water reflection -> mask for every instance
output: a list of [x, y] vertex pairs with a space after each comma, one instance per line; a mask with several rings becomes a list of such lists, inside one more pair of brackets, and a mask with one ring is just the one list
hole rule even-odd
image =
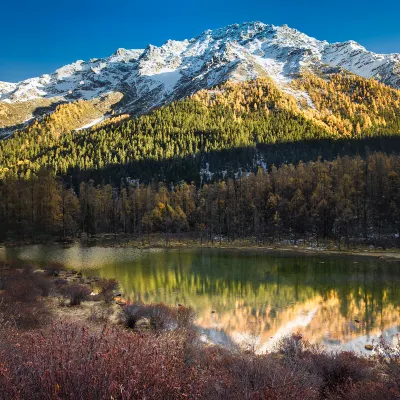
[[262, 253], [214, 250], [141, 250], [129, 248], [89, 248], [76, 245], [67, 249], [54, 246], [29, 246], [21, 248], [0, 249], [0, 258], [19, 258], [33, 260], [39, 264], [51, 261], [63, 262], [72, 268], [92, 268], [85, 274], [117, 278], [120, 283], [125, 297], [146, 302], [164, 302], [171, 305], [181, 303], [193, 306], [198, 314], [197, 322], [208, 339], [231, 347], [246, 346], [257, 348], [259, 352], [271, 349], [282, 336], [294, 332], [300, 332], [312, 342], [322, 343], [329, 348], [342, 348], [363, 351], [364, 345], [382, 333], [386, 334], [389, 340], [399, 329], [400, 275], [398, 266], [375, 259], [360, 259], [336, 257], [296, 256], [283, 253]]

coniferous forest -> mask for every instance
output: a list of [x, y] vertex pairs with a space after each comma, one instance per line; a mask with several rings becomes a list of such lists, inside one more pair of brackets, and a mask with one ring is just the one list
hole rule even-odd
[[198, 187], [194, 184], [183, 183], [169, 186], [164, 183], [142, 184], [123, 182], [120, 186], [109, 184], [96, 184], [93, 180], [82, 182], [77, 190], [49, 169], [43, 169], [23, 180], [10, 178], [3, 181], [0, 191], [2, 201], [0, 211], [1, 233], [3, 241], [10, 237], [34, 241], [44, 235], [50, 236], [75, 237], [82, 233], [93, 235], [101, 233], [130, 234], [142, 239], [154, 232], [166, 234], [172, 233], [193, 232], [206, 241], [212, 241], [217, 237], [225, 236], [228, 241], [251, 236], [260, 242], [275, 241], [285, 238], [300, 239], [308, 237], [331, 239], [346, 245], [362, 240], [379, 245], [389, 245], [388, 236], [393, 245], [400, 232], [400, 156], [378, 152], [369, 155], [365, 158], [344, 156], [331, 161], [320, 161], [274, 167], [269, 172], [260, 168], [256, 174], [251, 173], [241, 178], [221, 180]]
[[71, 131], [71, 122], [92, 111], [91, 105], [84, 101], [59, 106], [55, 112], [0, 143], [0, 213], [1, 239], [39, 240], [45, 237], [73, 237], [103, 233], [128, 234], [143, 239], [154, 233], [194, 233], [204, 241], [214, 241], [216, 237], [232, 240], [251, 237], [260, 242], [306, 238], [331, 239], [340, 245], [361, 242], [383, 245], [395, 244], [400, 231], [400, 92], [374, 81], [338, 73], [328, 81], [308, 74], [293, 83], [293, 90], [307, 90], [314, 107], [306, 107], [303, 99], [282, 92], [270, 79], [260, 79], [237, 84], [228, 82], [212, 90], [201, 91], [188, 98], [160, 108], [147, 115], [132, 119], [125, 115], [112, 118], [91, 129]]

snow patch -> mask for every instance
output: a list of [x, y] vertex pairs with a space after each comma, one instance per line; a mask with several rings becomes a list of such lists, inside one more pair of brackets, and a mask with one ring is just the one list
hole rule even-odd
[[106, 116], [102, 116], [102, 117], [96, 119], [80, 127], [75, 129], [75, 131], [79, 131], [82, 130], [87, 129], [105, 120], [106, 118]]
[[130, 111], [133, 115], [149, 111], [155, 106], [190, 95], [198, 90], [211, 88], [228, 80], [243, 81], [266, 75], [270, 76], [283, 91], [296, 97], [300, 105], [316, 108], [308, 94], [289, 87], [290, 83], [303, 71], [316, 72], [327, 65], [345, 68], [354, 73], [364, 77], [373, 77], [398, 88], [400, 84], [400, 76], [399, 72], [400, 54], [377, 54], [367, 51], [364, 47], [353, 41], [330, 44], [325, 41], [320, 41], [286, 26], [279, 27], [258, 22], [242, 23], [219, 29], [206, 31], [197, 37], [189, 40], [178, 41], [170, 40], [159, 47], [150, 45], [145, 49], [119, 49], [109, 57], [93, 59], [87, 62], [80, 60], [56, 70], [53, 74], [48, 74], [16, 83], [0, 82], [0, 101], [9, 103], [22, 102], [39, 98], [56, 98], [62, 101], [88, 100], [111, 93], [120, 92], [127, 96], [128, 100], [120, 111]]

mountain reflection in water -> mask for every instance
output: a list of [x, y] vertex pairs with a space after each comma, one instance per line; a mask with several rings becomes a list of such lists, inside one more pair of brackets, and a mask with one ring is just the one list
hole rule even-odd
[[84, 274], [115, 278], [120, 282], [123, 295], [133, 301], [162, 302], [171, 305], [183, 304], [193, 306], [197, 314], [196, 322], [204, 336], [209, 340], [233, 348], [240, 346], [253, 348], [260, 352], [271, 350], [281, 337], [298, 331], [311, 342], [322, 344], [329, 349], [340, 349], [364, 351], [364, 345], [371, 342], [373, 338], [383, 334], [388, 341], [399, 331], [400, 319], [400, 272], [398, 266], [378, 259], [330, 256], [295, 255], [283, 252], [244, 251], [207, 249], [165, 250], [159, 249], [143, 250], [128, 248], [84, 247], [75, 245], [67, 249], [56, 246], [27, 246], [19, 248], [0, 248], [0, 259], [20, 258], [37, 262], [58, 261], [74, 268], [85, 268]]

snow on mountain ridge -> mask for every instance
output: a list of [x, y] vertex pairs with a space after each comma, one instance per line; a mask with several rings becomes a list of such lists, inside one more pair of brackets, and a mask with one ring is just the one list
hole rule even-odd
[[297, 95], [286, 85], [303, 71], [320, 72], [328, 68], [343, 68], [364, 77], [373, 77], [389, 85], [400, 88], [400, 54], [383, 55], [370, 52], [354, 41], [330, 44], [325, 41], [320, 41], [285, 25], [281, 26], [267, 25], [260, 22], [249, 22], [242, 24], [236, 24], [213, 30], [207, 30], [194, 39], [179, 41], [169, 40], [160, 47], [150, 45], [143, 49], [133, 50], [119, 49], [109, 57], [92, 59], [88, 62], [80, 60], [60, 68], [52, 74], [26, 80], [15, 84], [0, 81], [0, 101], [12, 103], [41, 98], [53, 98], [59, 101], [73, 101], [79, 99], [92, 99], [113, 92], [120, 92], [125, 95], [117, 111], [128, 111], [134, 114], [143, 113], [156, 106], [184, 97], [202, 89], [230, 80], [240, 81], [269, 75], [283, 90]]

